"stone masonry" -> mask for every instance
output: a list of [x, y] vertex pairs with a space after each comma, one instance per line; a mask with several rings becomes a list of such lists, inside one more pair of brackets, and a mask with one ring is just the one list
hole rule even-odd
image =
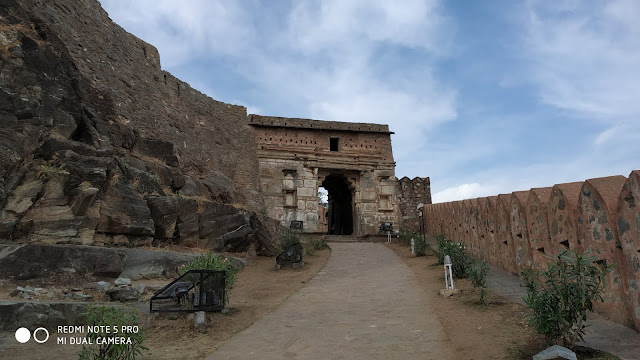
[[265, 204], [268, 215], [288, 227], [291, 221], [303, 221], [305, 233], [323, 233], [318, 214], [318, 188], [323, 186], [329, 191], [329, 206], [328, 213], [329, 233], [343, 235], [369, 236], [378, 234], [380, 222], [390, 221], [397, 224], [400, 219], [395, 174], [395, 164], [392, 153], [390, 133], [387, 125], [310, 120], [250, 115], [249, 122], [254, 132]]
[[402, 217], [403, 228], [416, 232], [420, 231], [419, 221], [422, 214], [421, 210], [424, 205], [432, 203], [430, 188], [430, 181], [429, 177], [417, 177], [410, 179], [406, 176], [397, 181], [397, 186], [398, 200]]

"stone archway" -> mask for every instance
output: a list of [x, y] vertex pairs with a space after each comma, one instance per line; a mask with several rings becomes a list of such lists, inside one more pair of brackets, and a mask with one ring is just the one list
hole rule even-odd
[[327, 191], [328, 193], [328, 234], [333, 235], [352, 235], [354, 232], [354, 196], [352, 188], [344, 175], [334, 174], [325, 177], [321, 184]]

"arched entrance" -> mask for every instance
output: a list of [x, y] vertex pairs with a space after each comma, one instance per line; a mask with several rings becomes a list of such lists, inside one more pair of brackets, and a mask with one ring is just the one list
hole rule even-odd
[[353, 216], [353, 193], [344, 175], [328, 175], [321, 184], [328, 192], [328, 234], [333, 235], [349, 235], [353, 234], [354, 227]]

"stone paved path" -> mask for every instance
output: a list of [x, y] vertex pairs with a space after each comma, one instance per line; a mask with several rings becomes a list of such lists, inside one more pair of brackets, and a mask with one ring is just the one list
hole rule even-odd
[[452, 359], [446, 352], [443, 330], [435, 315], [429, 312], [427, 297], [417, 284], [418, 279], [395, 253], [381, 244], [369, 243], [331, 243], [332, 253], [327, 264], [308, 284], [273, 311], [233, 338], [207, 359], [211, 360], [254, 359], [421, 359]]

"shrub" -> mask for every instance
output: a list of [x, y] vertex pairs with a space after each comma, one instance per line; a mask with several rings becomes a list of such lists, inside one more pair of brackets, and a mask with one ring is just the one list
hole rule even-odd
[[307, 256], [312, 256], [314, 255], [316, 250], [313, 244], [305, 244], [304, 247], [304, 255]]
[[239, 271], [237, 267], [233, 265], [230, 259], [226, 257], [209, 252], [199, 256], [183, 266], [179, 269], [180, 276], [190, 270], [206, 270], [225, 271], [225, 290], [226, 297], [225, 302], [229, 303], [229, 292], [236, 280], [236, 275]]
[[43, 179], [54, 179], [59, 180], [64, 177], [70, 174], [69, 172], [65, 170], [63, 166], [54, 164], [50, 162], [51, 163], [45, 164], [40, 166], [38, 172], [38, 178]]
[[442, 237], [437, 237], [437, 257], [439, 265], [444, 265], [444, 256], [449, 255], [452, 263], [452, 274], [457, 278], [466, 278], [473, 263], [473, 259], [465, 252], [465, 243], [455, 243]]
[[487, 264], [483, 262], [479, 262], [471, 266], [469, 272], [469, 277], [471, 281], [472, 286], [477, 289], [478, 288], [480, 289], [479, 294], [479, 302], [485, 305], [485, 298], [487, 293], [486, 284], [486, 278], [489, 268]]
[[420, 236], [418, 236], [414, 238], [414, 251], [416, 256], [425, 256], [428, 246], [425, 239]]
[[285, 251], [288, 247], [295, 244], [300, 243], [300, 240], [298, 236], [294, 231], [287, 229], [282, 233], [281, 238], [280, 245], [281, 251]]
[[322, 240], [314, 241], [312, 243], [315, 250], [320, 250], [330, 247], [324, 238], [320, 239]]
[[417, 237], [417, 234], [404, 229], [401, 229], [399, 235], [399, 241], [400, 243], [405, 245], [410, 246], [411, 242], [411, 238], [413, 238]]
[[[122, 307], [96, 306], [88, 306], [86, 315], [87, 317], [86, 326], [99, 326], [100, 331], [96, 332], [88, 332], [86, 338], [91, 344], [83, 345], [79, 353], [79, 360], [131, 360], [142, 354], [142, 350], [148, 350], [142, 344], [145, 339], [142, 328], [138, 328], [139, 332], [122, 332], [123, 326], [133, 326], [137, 324], [137, 314], [135, 310]], [[108, 339], [119, 338], [121, 337], [126, 339], [124, 344], [117, 343], [113, 341], [101, 341], [98, 344], [97, 338]], [[132, 344], [128, 344], [127, 338]], [[117, 333], [113, 330], [117, 328]]]
[[325, 239], [323, 238], [324, 239], [316, 240], [312, 240], [305, 244], [304, 245], [304, 255], [308, 256], [312, 256], [314, 255], [316, 250], [321, 250], [329, 247]]
[[543, 272], [531, 270], [520, 273], [527, 288], [527, 294], [524, 298], [525, 304], [534, 311], [529, 318], [531, 326], [538, 332], [546, 337], [548, 343], [557, 343], [561, 340], [563, 346], [573, 348], [578, 338], [582, 340], [586, 326], [587, 313], [593, 311], [594, 302], [603, 300], [602, 295], [604, 290], [606, 274], [612, 270], [615, 265], [606, 266], [596, 263], [597, 257], [579, 253], [563, 251], [555, 257], [556, 263], [547, 263], [547, 270]]

